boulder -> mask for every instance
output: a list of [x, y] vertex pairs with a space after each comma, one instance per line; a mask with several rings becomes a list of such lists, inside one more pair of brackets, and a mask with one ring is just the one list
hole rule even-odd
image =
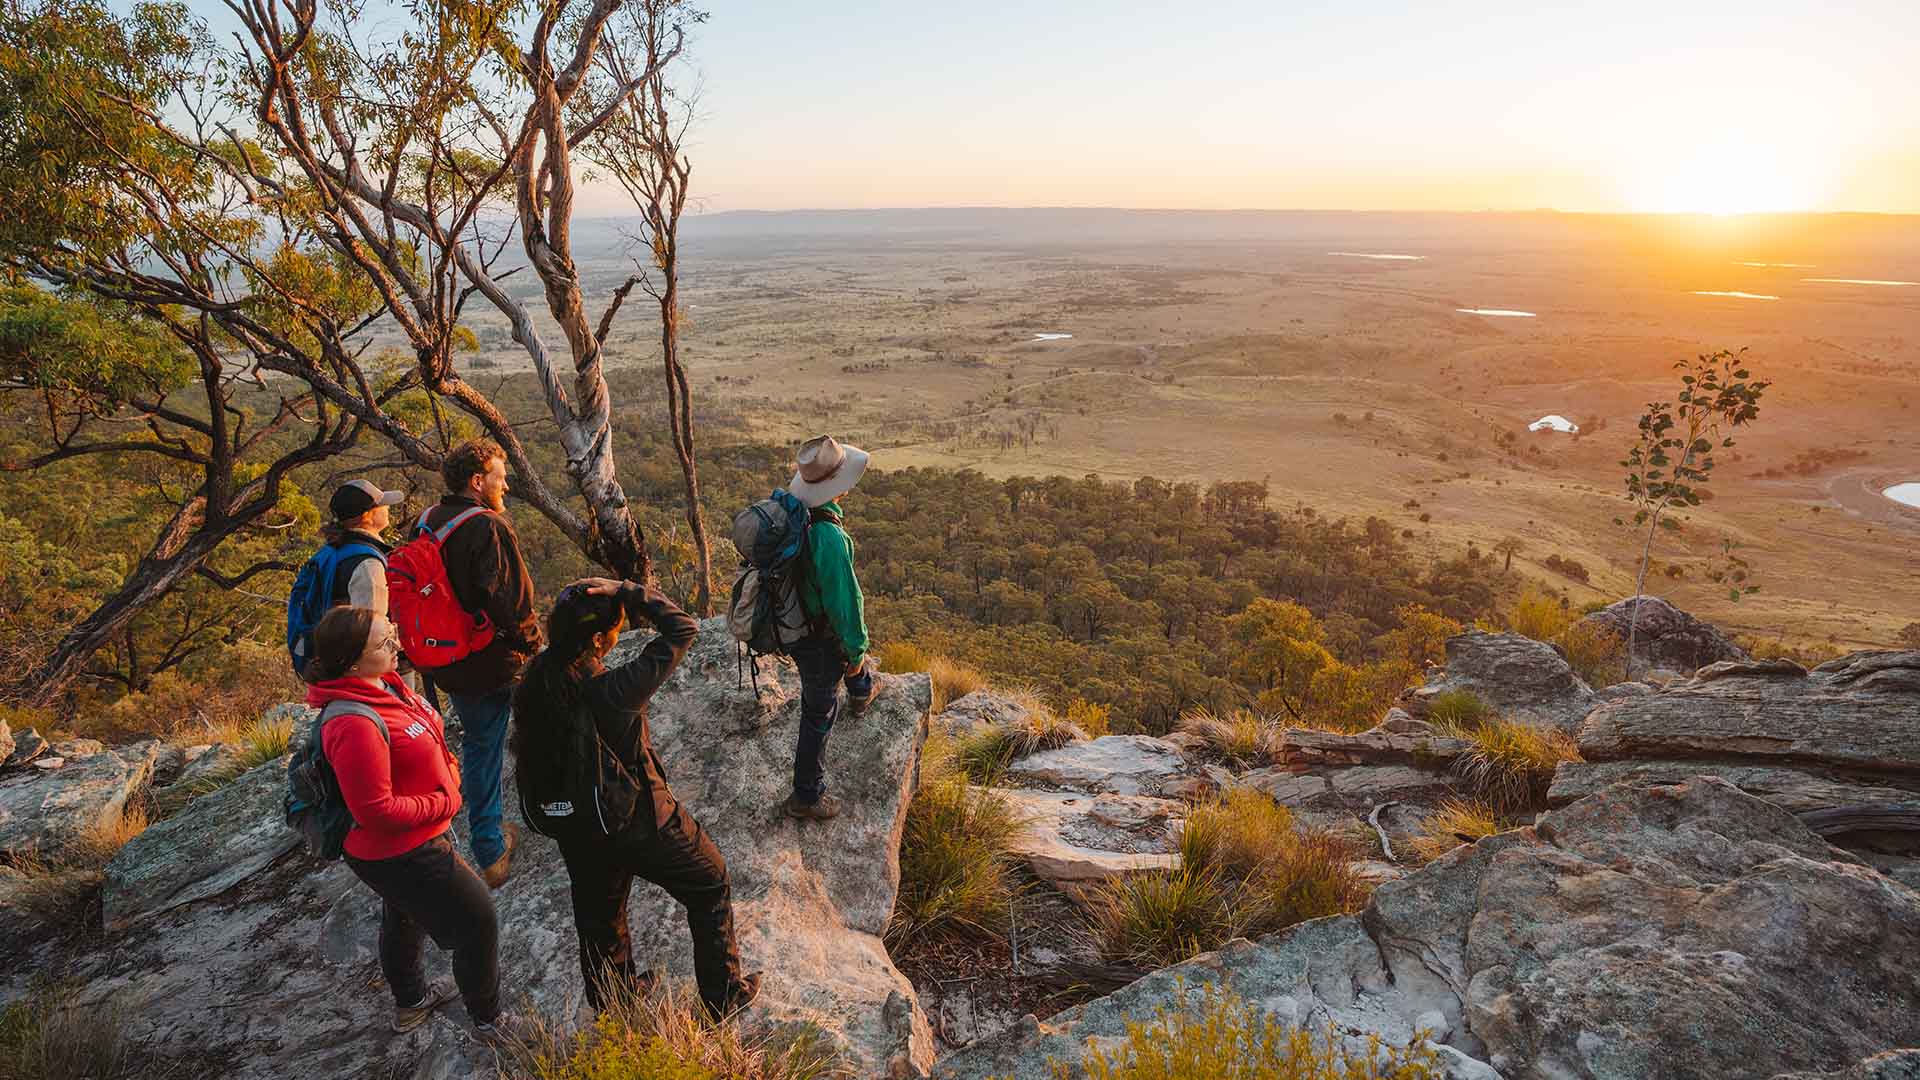
[[1178, 748], [1162, 740], [1144, 735], [1110, 735], [1036, 753], [1015, 761], [1004, 774], [1007, 784], [1092, 793], [1109, 793], [1127, 795], [1158, 795], [1164, 786], [1183, 777], [1189, 771], [1185, 757]]
[[[743, 1019], [752, 1030], [810, 1030], [841, 1052], [853, 1076], [918, 1076], [932, 1064], [933, 1039], [910, 982], [895, 968], [880, 941], [898, 890], [897, 854], [932, 695], [925, 675], [881, 676], [879, 694], [863, 716], [842, 718], [827, 749], [829, 783], [846, 808], [831, 821], [795, 821], [783, 815], [798, 728], [798, 678], [789, 662], [759, 658], [759, 695], [736, 674], [734, 645], [720, 620], [708, 620], [687, 659], [652, 700], [651, 725], [664, 772], [728, 860], [738, 935], [747, 968], [766, 973], [760, 997]], [[405, 1036], [388, 1031], [390, 1007], [373, 957], [378, 905], [341, 862], [318, 868], [296, 851], [212, 897], [158, 910], [111, 936], [84, 985], [90, 1001], [121, 994], [137, 1003], [128, 1033], [144, 1042], [156, 1073], [177, 1061], [185, 1074], [272, 1080], [288, 1075], [439, 1077], [493, 1075], [493, 1055], [473, 1039], [457, 1004]], [[511, 878], [496, 894], [504, 988], [514, 1001], [563, 1028], [579, 1021], [581, 979], [566, 875], [553, 842], [528, 834]], [[636, 881], [629, 911], [637, 961], [678, 980], [691, 980], [691, 951], [683, 910], [658, 888]], [[445, 972], [447, 955], [429, 948], [429, 971]], [[211, 818], [216, 792], [187, 810]], [[618, 649], [631, 650], [649, 635], [635, 634]], [[278, 804], [263, 808], [277, 825]]]
[[1416, 721], [1403, 716], [1390, 727], [1386, 724], [1355, 734], [1299, 728], [1286, 730], [1278, 757], [1282, 766], [1298, 771], [1305, 769], [1321, 770], [1360, 765], [1403, 765], [1443, 773], [1470, 747], [1466, 741], [1439, 733], [1426, 721]]
[[287, 761], [283, 757], [257, 767], [224, 786], [187, 804], [184, 810], [153, 825], [125, 845], [106, 866], [102, 898], [104, 923], [110, 929], [120, 928], [162, 911], [221, 893], [258, 872], [298, 845], [298, 836], [281, 820]]
[[1330, 781], [1325, 776], [1295, 772], [1288, 768], [1274, 767], [1250, 771], [1238, 778], [1238, 784], [1265, 792], [1279, 804], [1292, 808], [1301, 808], [1335, 802]]
[[1624, 599], [1584, 617], [1579, 625], [1605, 630], [1626, 644], [1630, 627], [1634, 627], [1633, 661], [1636, 672], [1649, 667], [1671, 669], [1680, 673], [1691, 672], [1716, 662], [1748, 659], [1747, 653], [1711, 624], [1698, 619], [1656, 596], [1639, 596], [1636, 616], [1634, 598]]
[[1549, 805], [1558, 807], [1622, 782], [1640, 785], [1668, 785], [1701, 775], [1718, 777], [1739, 786], [1743, 791], [1795, 813], [1838, 806], [1912, 801], [1919, 797], [1914, 790], [1894, 786], [1883, 778], [1852, 779], [1829, 771], [1707, 760], [1649, 760], [1639, 761], [1571, 762], [1559, 766], [1548, 794]]
[[1840, 1071], [1815, 1073], [1799, 1072], [1778, 1075], [1771, 1080], [1920, 1080], [1920, 1049], [1909, 1048], [1875, 1055]]
[[97, 752], [69, 761], [61, 769], [27, 773], [0, 784], [0, 851], [13, 856], [30, 851], [56, 852], [75, 844], [99, 830], [117, 826], [128, 803], [145, 786], [161, 748], [159, 743], [148, 741], [111, 753]]
[[1027, 821], [1023, 832], [1009, 848], [1028, 863], [1035, 875], [1065, 889], [1076, 890], [1132, 871], [1171, 868], [1179, 864], [1175, 849], [1178, 827], [1187, 810], [1180, 802], [1140, 796], [991, 788], [992, 793], [1008, 800]]
[[10, 753], [1, 763], [8, 767], [24, 766], [45, 753], [49, 746], [48, 741], [38, 734], [36, 729], [29, 727], [13, 733], [13, 747]]
[[950, 735], [963, 735], [992, 726], [1014, 726], [1026, 723], [1032, 711], [1028, 699], [990, 689], [981, 689], [949, 702], [946, 707], [936, 718], [936, 723]]
[[1487, 837], [1378, 887], [1362, 913], [1310, 922], [1257, 942], [1240, 942], [1145, 977], [1112, 995], [987, 1038], [938, 1064], [939, 1077], [1047, 1076], [1049, 1059], [1074, 1062], [1089, 1039], [1120, 1039], [1127, 1020], [1191, 1006], [1201, 984], [1227, 986], [1263, 1013], [1319, 1031], [1332, 1022], [1345, 1037], [1403, 1044], [1422, 1028], [1442, 1043], [1449, 1075], [1528, 1080], [1761, 1077], [1796, 1071], [1835, 1076], [1901, 1075], [1850, 1072], [1863, 1057], [1920, 1044], [1920, 968], [1909, 961], [1920, 947], [1920, 894], [1823, 842], [1790, 814], [1715, 778], [1696, 778], [1671, 786], [1616, 785], [1541, 817], [1535, 826]]
[[100, 740], [89, 738], [73, 738], [54, 743], [49, 750], [51, 755], [71, 760], [86, 758], [106, 752], [107, 748]]
[[1856, 782], [1869, 774], [1885, 778], [1885, 784], [1920, 791], [1920, 652], [1855, 653], [1803, 675], [1797, 669], [1772, 662], [1733, 662], [1708, 666], [1690, 681], [1651, 695], [1616, 701], [1594, 710], [1580, 727], [1577, 738], [1582, 755], [1589, 762], [1667, 760], [1715, 761], [1821, 770], [1846, 770]]
[[1457, 794], [1446, 775], [1407, 766], [1360, 766], [1335, 771], [1329, 774], [1331, 788], [1350, 808], [1363, 811], [1378, 803], [1390, 801], [1436, 803]]
[[1440, 677], [1410, 692], [1405, 700], [1410, 712], [1423, 719], [1433, 698], [1452, 691], [1470, 691], [1504, 717], [1572, 732], [1594, 705], [1594, 692], [1573, 670], [1559, 650], [1553, 646], [1516, 634], [1473, 631], [1447, 639], [1445, 667]]

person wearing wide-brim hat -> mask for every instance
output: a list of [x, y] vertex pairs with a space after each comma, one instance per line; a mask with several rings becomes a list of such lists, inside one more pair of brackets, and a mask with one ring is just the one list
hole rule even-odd
[[869, 453], [824, 435], [806, 441], [796, 456], [796, 471], [787, 489], [810, 509], [806, 571], [799, 576], [801, 602], [816, 630], [789, 651], [800, 671], [802, 712], [794, 768], [794, 789], [785, 806], [787, 814], [801, 818], [831, 818], [840, 812], [839, 800], [826, 792], [824, 762], [826, 742], [839, 712], [839, 687], [845, 682], [851, 714], [858, 716], [872, 700], [877, 688], [868, 654], [869, 636], [864, 617], [864, 599], [854, 568], [855, 545], [847, 530], [839, 499], [854, 488], [869, 464]]

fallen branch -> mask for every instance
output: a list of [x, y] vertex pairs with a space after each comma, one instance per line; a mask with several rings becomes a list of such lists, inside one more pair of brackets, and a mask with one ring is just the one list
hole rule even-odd
[[1390, 801], [1377, 804], [1369, 814], [1368, 821], [1377, 834], [1384, 856], [1388, 862], [1397, 862], [1386, 833], [1380, 822], [1380, 816], [1384, 810], [1398, 803]]

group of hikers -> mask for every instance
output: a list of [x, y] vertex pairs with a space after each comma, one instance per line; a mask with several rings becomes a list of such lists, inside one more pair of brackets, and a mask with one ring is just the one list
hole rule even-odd
[[[661, 887], [686, 909], [701, 1004], [716, 1023], [753, 1001], [760, 973], [744, 973], [736, 941], [726, 862], [710, 837], [674, 795], [650, 742], [647, 703], [687, 652], [699, 624], [653, 584], [589, 577], [561, 588], [542, 629], [519, 539], [505, 514], [507, 457], [495, 442], [474, 439], [448, 452], [441, 473], [448, 493], [410, 525], [403, 545], [384, 539], [403, 494], [355, 479], [334, 492], [327, 541], [302, 570], [288, 601], [288, 647], [317, 715], [309, 759], [327, 774], [341, 811], [336, 852], [383, 903], [378, 958], [395, 1002], [394, 1031], [409, 1031], [458, 995], [481, 1038], [499, 1044], [523, 1040], [531, 1024], [501, 1002], [497, 920], [491, 893], [509, 880], [521, 835], [503, 814], [505, 754], [512, 751], [521, 815], [533, 830], [556, 841], [567, 871], [587, 999], [596, 1012], [644, 985], [630, 946], [627, 898], [636, 875]], [[786, 548], [778, 564], [746, 559], [729, 624], [748, 642], [756, 600], [763, 624], [783, 593], [799, 610], [795, 625], [753, 639], [752, 649], [790, 654], [801, 678], [801, 718], [786, 816], [831, 819], [842, 807], [826, 787], [824, 755], [845, 685], [848, 710], [858, 716], [877, 692], [853, 550], [839, 502], [867, 469], [867, 453], [823, 435], [802, 445], [791, 482], [742, 518], [768, 505], [793, 516], [767, 533]], [[656, 635], [631, 659], [609, 669], [603, 661], [628, 627], [650, 628]], [[422, 962], [426, 936], [452, 953], [453, 979], [428, 980]], [[443, 690], [460, 727], [460, 755], [450, 752], [437, 702]], [[472, 864], [455, 849], [449, 826], [466, 809]], [[289, 821], [312, 808], [289, 795]]]

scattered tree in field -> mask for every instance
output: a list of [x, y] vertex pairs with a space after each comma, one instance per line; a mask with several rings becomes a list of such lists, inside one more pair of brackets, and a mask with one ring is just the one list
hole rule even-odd
[[1665, 514], [1674, 506], [1695, 507], [1703, 501], [1715, 464], [1714, 452], [1735, 445], [1731, 432], [1756, 420], [1761, 396], [1771, 383], [1753, 379], [1743, 360], [1744, 349], [1737, 352], [1725, 350], [1674, 364], [1681, 373], [1681, 388], [1674, 402], [1653, 401], [1638, 420], [1637, 439], [1621, 463], [1626, 470], [1626, 497], [1637, 507], [1632, 522], [1647, 529], [1637, 571], [1634, 608], [1630, 620], [1627, 663], [1631, 678], [1639, 599], [1644, 591], [1655, 536], [1661, 528], [1678, 529], [1678, 524]]
[[1491, 549], [1494, 554], [1504, 556], [1503, 573], [1510, 573], [1512, 561], [1515, 555], [1525, 549], [1525, 542], [1519, 538], [1511, 536], [1507, 536], [1494, 543]]

